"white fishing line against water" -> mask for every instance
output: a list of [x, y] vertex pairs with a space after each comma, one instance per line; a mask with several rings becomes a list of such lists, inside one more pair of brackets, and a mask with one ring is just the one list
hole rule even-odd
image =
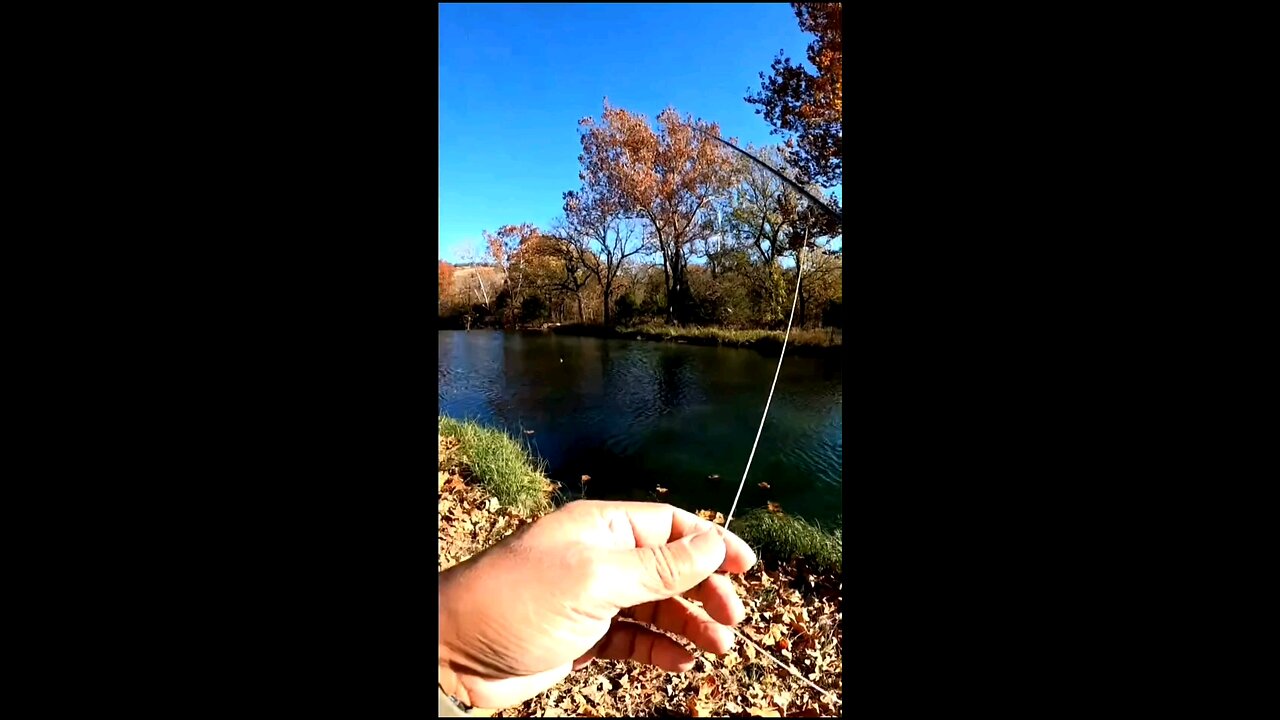
[[806, 232], [803, 245], [797, 256], [797, 282], [786, 330], [778, 362], [759, 426], [748, 458], [740, 484], [725, 522], [724, 528], [728, 529], [746, 481], [759, 442], [779, 376], [794, 317], [800, 284], [805, 248], [808, 242], [808, 233]]
[[[806, 232], [805, 241], [797, 257], [797, 282], [786, 330], [778, 362], [762, 416], [740, 484], [724, 526], [727, 531], [743, 489], [759, 442], [779, 376], [795, 313], [803, 265], [804, 252], [809, 238]], [[792, 674], [822, 695], [839, 704], [841, 699], [831, 691], [824, 689], [804, 676], [797, 668], [780, 660], [756, 643], [737, 628], [730, 628], [735, 634], [777, 665]], [[684, 597], [674, 597], [690, 609], [698, 607]]]

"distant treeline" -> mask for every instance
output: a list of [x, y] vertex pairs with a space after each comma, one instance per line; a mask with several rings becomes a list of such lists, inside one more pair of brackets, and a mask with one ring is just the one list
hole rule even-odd
[[[483, 232], [484, 244], [457, 266], [439, 261], [439, 316], [443, 327], [516, 326], [574, 322], [616, 326], [650, 322], [749, 329], [778, 329], [785, 326], [796, 288], [796, 262], [804, 262], [794, 323], [800, 328], [842, 327], [842, 258], [838, 214], [824, 212], [768, 169], [712, 140], [719, 128], [669, 109], [659, 115], [656, 132], [644, 117], [606, 104], [601, 118], [580, 120], [580, 188], [563, 193], [563, 214], [544, 229], [528, 223], [501, 226], [494, 233]], [[822, 188], [804, 181], [794, 152], [785, 145], [746, 149], [821, 199]], [[838, 210], [838, 199], [828, 194], [825, 203]]]

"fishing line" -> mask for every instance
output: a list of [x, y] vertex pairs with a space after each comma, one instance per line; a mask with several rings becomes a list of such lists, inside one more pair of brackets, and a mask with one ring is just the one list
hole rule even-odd
[[744, 487], [759, 442], [779, 376], [794, 317], [802, 273], [802, 266], [805, 248], [808, 242], [808, 232], [806, 228], [804, 242], [797, 257], [797, 282], [787, 326], [778, 362], [762, 416], [744, 471], [741, 482], [732, 504], [724, 526], [727, 531]]
[[[808, 234], [806, 230], [805, 241], [797, 257], [797, 282], [787, 326], [778, 363], [758, 430], [736, 495], [724, 526], [727, 531], [745, 484], [762, 432], [776, 387], [794, 317], [803, 266], [804, 251], [808, 241]], [[740, 638], [781, 668], [788, 671], [824, 697], [837, 704], [841, 703], [840, 698], [832, 691], [824, 689], [803, 675], [797, 668], [778, 659], [737, 628], [729, 628]], [[684, 597], [677, 596], [674, 598], [691, 609], [698, 607]]]

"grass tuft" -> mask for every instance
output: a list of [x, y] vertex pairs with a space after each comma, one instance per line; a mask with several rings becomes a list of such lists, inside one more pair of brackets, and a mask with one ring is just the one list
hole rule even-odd
[[551, 508], [551, 486], [544, 473], [544, 464], [535, 458], [520, 441], [501, 430], [483, 426], [478, 423], [441, 416], [439, 420], [439, 432], [442, 437], [455, 439], [459, 443], [449, 451], [448, 457], [440, 457], [440, 470], [456, 464], [468, 468], [473, 478], [504, 505], [522, 514], [539, 514]]
[[755, 549], [761, 558], [771, 558], [784, 561], [797, 558], [812, 562], [819, 568], [838, 573], [842, 572], [842, 536], [840, 523], [829, 529], [795, 516], [771, 512], [765, 509], [754, 509], [735, 519], [730, 529]]

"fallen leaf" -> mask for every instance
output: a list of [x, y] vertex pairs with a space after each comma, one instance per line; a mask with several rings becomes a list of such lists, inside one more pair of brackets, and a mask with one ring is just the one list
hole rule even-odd
[[701, 518], [723, 526], [725, 523], [725, 516], [720, 512], [713, 512], [709, 510], [700, 510], [695, 513]]
[[534, 430], [524, 430], [524, 434], [530, 436], [536, 433]]
[[686, 708], [692, 717], [715, 717], [714, 706], [710, 703], [703, 702], [697, 698], [690, 696], [686, 702]]
[[760, 482], [759, 484], [758, 482], [758, 487], [762, 488], [763, 489], [770, 489], [771, 486], [766, 482]]
[[780, 713], [776, 710], [768, 708], [750, 708], [748, 712], [750, 716], [767, 717], [781, 717]]
[[584, 474], [582, 475], [581, 476], [581, 483], [585, 483], [591, 480], [591, 476]]
[[666, 488], [661, 487], [663, 486], [657, 485], [656, 490], [659, 495], [664, 495], [670, 490]]
[[776, 513], [781, 513], [782, 510], [781, 505], [773, 501], [767, 501], [767, 507], [769, 512]]
[[720, 475], [716, 474], [712, 474], [708, 476], [709, 481], [710, 480], [718, 480], [720, 479]]

